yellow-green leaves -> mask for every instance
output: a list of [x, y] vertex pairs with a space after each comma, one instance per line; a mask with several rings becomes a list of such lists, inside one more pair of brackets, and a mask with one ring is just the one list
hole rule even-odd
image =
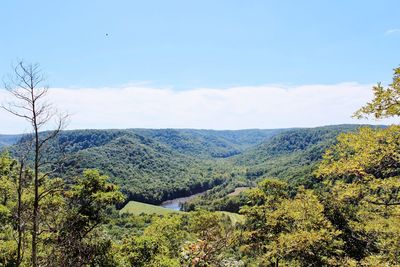
[[258, 188], [252, 191], [249, 195], [250, 198], [255, 205], [245, 207], [242, 211], [247, 217], [246, 226], [246, 230], [243, 236], [245, 245], [241, 247], [243, 251], [253, 256], [260, 255], [258, 264], [264, 265], [277, 264], [285, 266], [307, 266], [311, 264], [324, 265], [331, 265], [339, 260], [343, 252], [342, 250], [343, 242], [339, 237], [341, 231], [335, 229], [329, 220], [324, 216], [324, 207], [312, 190], [306, 190], [300, 187], [295, 198], [290, 198], [287, 192], [287, 183], [274, 179], [267, 179], [260, 183]]
[[342, 249], [343, 242], [339, 239], [340, 232], [334, 228], [324, 215], [324, 207], [319, 201], [316, 195], [310, 190], [300, 189], [297, 195], [294, 199], [286, 199], [279, 204], [276, 210], [269, 215], [271, 222], [275, 221], [281, 225], [280, 231], [276, 233], [271, 243], [267, 241], [266, 246], [267, 252], [264, 257], [272, 262], [280, 259], [285, 262], [301, 262], [301, 266], [318, 263], [321, 265], [325, 265], [334, 260], [342, 254]]
[[362, 128], [356, 133], [349, 133], [343, 134], [338, 137], [338, 143], [330, 149], [326, 151], [322, 162], [316, 172], [317, 177], [323, 178], [326, 181], [344, 180], [348, 182], [357, 181], [368, 181], [377, 178], [384, 178], [400, 174], [400, 126], [391, 126], [385, 129], [374, 129], [366, 127]]
[[[382, 264], [396, 265], [400, 264], [400, 130], [400, 126], [391, 126], [385, 129], [362, 128], [356, 133], [343, 134], [339, 136], [337, 144], [326, 152], [323, 161], [315, 174], [324, 181], [326, 192], [327, 202], [336, 213], [338, 220], [332, 221], [338, 226], [346, 229], [345, 237], [351, 249], [355, 251], [359, 250], [364, 254], [359, 261], [364, 266], [385, 266]], [[358, 245], [365, 244], [360, 248], [352, 248], [351, 240], [355, 237], [359, 240]]]
[[388, 88], [384, 88], [380, 83], [373, 87], [374, 99], [363, 107], [356, 111], [353, 116], [357, 118], [366, 118], [371, 115], [378, 119], [391, 117], [396, 116], [400, 116], [400, 67], [394, 69], [393, 81]]

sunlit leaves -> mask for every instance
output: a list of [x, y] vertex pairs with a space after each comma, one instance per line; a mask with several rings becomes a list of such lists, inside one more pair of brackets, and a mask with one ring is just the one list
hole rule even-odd
[[394, 69], [393, 81], [386, 89], [379, 83], [373, 87], [374, 99], [356, 112], [355, 111], [354, 117], [359, 118], [363, 118], [367, 117], [371, 115], [377, 119], [386, 118], [396, 116], [400, 116], [400, 67]]

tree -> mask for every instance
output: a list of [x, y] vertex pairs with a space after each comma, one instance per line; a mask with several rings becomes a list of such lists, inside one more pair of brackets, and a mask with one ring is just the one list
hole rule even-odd
[[384, 129], [361, 128], [358, 132], [339, 135], [338, 143], [326, 152], [316, 174], [325, 184], [326, 196], [330, 219], [343, 233], [342, 237], [346, 243], [346, 253], [368, 265], [377, 265], [386, 263], [397, 266], [400, 262], [400, 155], [400, 126], [394, 125]]
[[[28, 230], [31, 225], [30, 220], [32, 216], [31, 211], [34, 198], [32, 180], [32, 173], [30, 169], [25, 169], [21, 173], [21, 166], [16, 160], [11, 158], [7, 153], [3, 153], [0, 157], [0, 198], [1, 202], [0, 207], [0, 262], [5, 266], [28, 266], [30, 258], [25, 256], [25, 252], [29, 245], [29, 241], [31, 237]], [[41, 199], [41, 214], [43, 214], [41, 220], [41, 232], [45, 233], [42, 237], [43, 243], [48, 243], [53, 237], [64, 207], [60, 192], [51, 190], [56, 187], [60, 187], [62, 181], [56, 178], [46, 179], [42, 181], [39, 192], [44, 194]], [[43, 258], [47, 258], [47, 253], [49, 246], [43, 244], [40, 248], [40, 252]], [[20, 181], [24, 183], [22, 187]]]
[[[10, 76], [8, 81], [6, 82], [5, 87], [14, 99], [14, 101], [2, 106], [2, 108], [14, 115], [29, 122], [33, 133], [24, 138], [30, 142], [33, 153], [33, 181], [34, 197], [32, 211], [32, 231], [31, 260], [33, 266], [38, 266], [38, 237], [40, 229], [40, 201], [47, 192], [39, 192], [39, 188], [44, 178], [50, 175], [52, 172], [45, 172], [45, 166], [50, 163], [44, 159], [43, 151], [48, 143], [57, 136], [66, 123], [67, 115], [61, 115], [47, 102], [48, 86], [44, 85], [45, 79], [38, 64], [27, 64], [22, 61], [14, 67], [14, 74]], [[44, 130], [48, 130], [49, 122], [56, 121], [56, 125], [55, 130], [39, 133]], [[57, 188], [50, 188], [51, 192]]]
[[[317, 177], [321, 179], [325, 185], [323, 195], [325, 205], [327, 209], [326, 213], [332, 223], [342, 232], [341, 236], [345, 243], [345, 252], [351, 257], [359, 261], [362, 266], [398, 266], [400, 262], [400, 145], [400, 126], [393, 125], [384, 129], [372, 129], [367, 127], [361, 128], [358, 132], [342, 134], [338, 138], [338, 143], [326, 151], [316, 173]], [[400, 67], [394, 70], [393, 81], [386, 89], [379, 83], [373, 87], [374, 99], [352, 115], [357, 118], [367, 117], [371, 115], [378, 119], [400, 116]]]
[[18, 260], [16, 260], [15, 254], [17, 253], [17, 249], [13, 240], [13, 225], [12, 221], [13, 217], [13, 210], [15, 206], [15, 193], [13, 180], [14, 174], [14, 164], [13, 160], [9, 157], [7, 153], [2, 153], [0, 156], [0, 265], [5, 266], [18, 266]]
[[315, 193], [311, 190], [299, 189], [294, 199], [290, 198], [288, 192], [288, 187], [286, 183], [275, 179], [266, 179], [260, 183], [258, 188], [248, 193], [252, 206], [245, 207], [240, 211], [247, 216], [245, 227], [243, 251], [255, 258], [258, 258], [258, 263], [262, 266], [279, 266], [279, 264], [291, 266], [331, 266], [340, 265], [341, 261], [342, 248], [342, 242], [339, 237], [340, 232], [335, 229], [324, 214], [324, 207], [320, 202]]
[[196, 211], [189, 217], [188, 231], [194, 235], [194, 239], [192, 242], [188, 242], [183, 249], [184, 261], [189, 266], [226, 266], [222, 263], [227, 260], [227, 253], [237, 240], [234, 234], [234, 226], [231, 220], [227, 217], [221, 214], [204, 211]]
[[334, 185], [335, 180], [341, 180], [349, 183], [356, 182], [363, 184], [376, 178], [383, 179], [400, 175], [400, 126], [393, 125], [385, 129], [374, 129], [367, 127], [360, 128], [358, 132], [342, 134], [337, 138], [338, 143], [326, 151], [322, 161], [315, 175]]
[[239, 211], [246, 216], [246, 230], [243, 236], [245, 245], [241, 248], [247, 253], [254, 256], [265, 253], [265, 244], [267, 240], [271, 240], [276, 233], [280, 231], [280, 224], [271, 225], [269, 215], [276, 210], [281, 202], [289, 198], [288, 185], [286, 182], [271, 178], [267, 178], [260, 182], [257, 187], [246, 192], [246, 193], [250, 202]]
[[379, 83], [373, 87], [374, 99], [361, 108], [352, 115], [357, 118], [364, 118], [373, 115], [376, 119], [380, 119], [385, 118], [396, 116], [400, 116], [400, 67], [394, 69], [393, 81], [386, 89]]
[[123, 239], [121, 247], [119, 251], [121, 258], [125, 259], [122, 266], [172, 266], [180, 266], [179, 262], [179, 258], [181, 251], [181, 247], [187, 239], [189, 234], [186, 229], [184, 220], [180, 214], [174, 214], [164, 217], [153, 217], [154, 221], [142, 232], [140, 230], [140, 235], [134, 234]]
[[85, 170], [82, 176], [77, 178], [74, 185], [65, 193], [65, 198], [66, 204], [65, 215], [60, 223], [61, 227], [58, 231], [58, 235], [55, 242], [57, 247], [58, 252], [55, 258], [58, 262], [60, 266], [81, 266], [103, 260], [105, 256], [110, 248], [110, 241], [102, 235], [102, 231], [95, 232], [103, 223], [107, 222], [107, 208], [112, 205], [122, 202], [124, 198], [118, 187], [113, 184], [107, 182], [108, 177], [100, 174], [97, 170]]
[[341, 266], [342, 247], [343, 243], [339, 236], [341, 232], [334, 228], [324, 214], [324, 208], [313, 191], [300, 188], [295, 198], [282, 201], [274, 212], [269, 215], [269, 222], [276, 230], [279, 225], [279, 229], [270, 243], [267, 243], [267, 253], [262, 257], [268, 262], [275, 262], [282, 261], [286, 263], [290, 266], [296, 265], [303, 266]]

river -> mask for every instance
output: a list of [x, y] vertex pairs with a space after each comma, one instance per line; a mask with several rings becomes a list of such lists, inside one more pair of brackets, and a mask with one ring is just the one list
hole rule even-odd
[[198, 196], [205, 194], [208, 191], [203, 191], [205, 192], [198, 193], [185, 197], [177, 198], [169, 200], [162, 202], [160, 206], [166, 208], [175, 210], [179, 211], [182, 204], [187, 202]]

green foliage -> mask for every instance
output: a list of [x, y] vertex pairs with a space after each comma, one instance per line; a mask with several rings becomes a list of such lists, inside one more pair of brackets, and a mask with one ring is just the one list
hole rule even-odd
[[400, 67], [394, 69], [393, 81], [386, 89], [379, 83], [373, 87], [374, 99], [358, 110], [353, 116], [357, 118], [366, 118], [371, 115], [378, 119], [386, 118], [396, 116], [400, 116]]
[[227, 130], [223, 131], [207, 130], [179, 129], [161, 129], [157, 130], [141, 129], [135, 129], [134, 132], [157, 141], [170, 147], [174, 150], [184, 154], [194, 156], [197, 158], [226, 158], [240, 153], [245, 149], [250, 147], [270, 138], [280, 132], [285, 131], [280, 129], [266, 130], [253, 129], [249, 130], [241, 130], [231, 131]]
[[16, 189], [15, 181], [16, 175], [16, 162], [5, 152], [0, 155], [0, 266], [14, 266], [16, 263], [17, 245], [15, 241], [15, 232], [13, 218], [15, 214], [14, 210], [16, 206], [16, 197], [15, 193]]
[[340, 231], [334, 229], [331, 224], [324, 215], [324, 208], [313, 192], [309, 190], [299, 192], [293, 200], [289, 199], [284, 200], [269, 217], [275, 227], [274, 221], [278, 222], [279, 227], [283, 227], [276, 240], [266, 247], [268, 251], [265, 256], [266, 259], [275, 261], [280, 258], [289, 263], [293, 261], [300, 262], [302, 266], [309, 266], [334, 265], [338, 257], [343, 253], [341, 249], [343, 242], [338, 238]]
[[[59, 174], [66, 179], [81, 173], [84, 169], [91, 168], [101, 169], [103, 173], [107, 174], [113, 182], [121, 186], [122, 190], [129, 200], [136, 200], [156, 204], [160, 203], [164, 200], [187, 195], [208, 189], [224, 181], [224, 171], [220, 169], [218, 164], [206, 158], [212, 156], [195, 157], [173, 146], [173, 142], [164, 138], [147, 136], [157, 130], [86, 130], [84, 131], [67, 131], [62, 133], [56, 142], [52, 144], [49, 157], [58, 158], [59, 154], [56, 148], [60, 147], [68, 156]], [[209, 147], [200, 142], [197, 149], [206, 151]], [[169, 132], [165, 130], [167, 137]]]
[[226, 211], [231, 212], [238, 213], [240, 207], [247, 201], [246, 197], [242, 194], [235, 196], [230, 195], [235, 192], [236, 188], [250, 187], [256, 184], [252, 181], [248, 180], [244, 177], [244, 170], [233, 168], [228, 171], [230, 171], [230, 177], [222, 184], [214, 187], [198, 197], [194, 198], [187, 202], [182, 205], [182, 209], [186, 211], [191, 211], [199, 209], [204, 209], [212, 211]]
[[125, 266], [179, 266], [180, 249], [189, 234], [185, 230], [184, 222], [181, 216], [171, 214], [173, 215], [166, 217], [155, 218], [149, 226], [141, 233], [137, 235], [130, 235], [123, 240], [119, 253], [120, 253], [120, 257], [126, 261]]
[[85, 170], [82, 177], [78, 177], [75, 183], [67, 194], [70, 206], [77, 210], [78, 213], [86, 217], [90, 220], [98, 220], [102, 219], [102, 212], [106, 207], [123, 201], [124, 197], [119, 191], [119, 188], [113, 184], [107, 182], [108, 177], [100, 174], [98, 170]]
[[342, 253], [341, 249], [343, 242], [338, 238], [340, 231], [335, 230], [324, 214], [324, 207], [319, 201], [316, 195], [310, 190], [300, 189], [298, 193], [294, 199], [289, 198], [287, 184], [281, 181], [272, 179], [267, 179], [262, 182], [257, 189], [253, 189], [249, 194], [251, 201], [251, 205], [243, 208], [242, 211], [247, 217], [246, 228], [244, 235], [244, 245], [241, 249], [253, 257], [258, 257], [258, 263], [267, 265], [280, 264], [291, 266], [293, 265], [306, 266], [319, 266], [336, 265], [339, 260]]
[[188, 242], [183, 249], [183, 262], [189, 266], [217, 266], [222, 263], [222, 259], [229, 257], [229, 250], [234, 244], [236, 240], [233, 225], [229, 219], [221, 214], [202, 211], [192, 214], [189, 218], [188, 229], [190, 233], [194, 233], [195, 238], [192, 242]]
[[[2, 224], [0, 228], [0, 266], [15, 266], [16, 264], [16, 256], [17, 246], [14, 240], [13, 231], [13, 229], [8, 225]], [[2, 207], [0, 205], [0, 213], [3, 212], [1, 211]]]
[[[134, 234], [130, 233], [124, 238], [117, 252], [119, 258], [122, 266], [223, 266], [224, 260], [228, 259], [232, 260], [238, 256], [233, 254], [232, 246], [236, 243], [235, 229], [230, 219], [225, 214], [218, 213], [203, 212], [173, 214], [152, 218], [148, 226], [139, 232]], [[142, 215], [133, 217], [140, 219]]]
[[[45, 149], [42, 160], [60, 158], [64, 151], [68, 157], [58, 169], [60, 178], [40, 173], [36, 189], [32, 183], [34, 171], [24, 167], [30, 160], [18, 162], [5, 153], [0, 155], [0, 266], [29, 266], [31, 259], [29, 253], [32, 238], [37, 234], [38, 262], [40, 266], [293, 266], [400, 266], [400, 126], [377, 128], [341, 125], [308, 129], [224, 131], [198, 130], [155, 130], [145, 129], [65, 131]], [[374, 89], [375, 99], [355, 113], [356, 118], [368, 115], [383, 118], [400, 115], [400, 68], [396, 68], [392, 84], [386, 89], [379, 84]], [[119, 213], [114, 207], [126, 197], [153, 203], [206, 190], [213, 187], [200, 197], [184, 205], [186, 212], [179, 212], [131, 200]], [[12, 144], [18, 136], [0, 136], [0, 146]], [[32, 209], [36, 201], [38, 209], [38, 224], [32, 222]], [[21, 146], [14, 146], [9, 149], [16, 155]], [[43, 132], [41, 138], [49, 136], [50, 132]], [[49, 170], [60, 166], [48, 166]]]
[[296, 129], [287, 131], [279, 134], [259, 145], [246, 151], [242, 154], [232, 158], [234, 164], [245, 167], [246, 169], [246, 177], [249, 179], [260, 179], [268, 177], [275, 177], [290, 181], [290, 185], [294, 188], [300, 185], [304, 185], [311, 188], [313, 184], [312, 174], [326, 149], [336, 142], [336, 137], [341, 133], [355, 130], [360, 126], [352, 125], [340, 125], [338, 126], [331, 126], [306, 129]]
[[260, 181], [268, 177], [275, 177], [289, 182], [290, 194], [294, 195], [298, 187], [302, 185], [308, 188], [314, 188], [318, 183], [313, 174], [322, 158], [325, 150], [337, 142], [336, 138], [340, 133], [356, 131], [360, 126], [358, 125], [340, 125], [336, 126], [330, 126], [313, 128], [297, 129], [291, 129], [278, 133], [260, 144], [249, 148], [240, 154], [226, 159], [227, 163], [231, 164], [229, 179], [224, 183], [215, 187], [197, 199], [192, 201], [183, 207], [187, 210], [192, 210], [201, 208], [211, 210], [222, 210], [236, 212], [247, 202], [246, 196], [242, 194], [238, 196], [229, 196], [230, 193], [234, 192], [235, 188], [245, 186], [250, 187], [254, 187], [256, 181]]
[[[260, 183], [259, 187], [248, 191], [247, 193], [249, 200], [248, 204], [241, 209], [241, 213], [245, 215], [246, 219], [246, 232], [244, 238], [247, 244], [242, 249], [250, 254], [256, 255], [265, 252], [265, 242], [270, 240], [272, 234], [280, 230], [280, 225], [276, 225], [277, 229], [275, 231], [269, 224], [268, 218], [269, 214], [275, 211], [283, 200], [288, 198], [288, 187], [286, 182], [274, 179], [265, 179]], [[270, 194], [272, 192], [276, 192], [276, 195]]]
[[231, 212], [223, 211], [216, 211], [217, 214], [220, 213], [224, 216], [228, 217], [230, 221], [233, 225], [240, 224], [244, 223], [245, 221], [245, 217], [243, 215]]
[[398, 175], [400, 174], [400, 141], [400, 126], [392, 126], [388, 128], [375, 130], [370, 128], [362, 128], [356, 133], [343, 134], [338, 137], [339, 143], [330, 149], [325, 153], [324, 158], [316, 173], [319, 177], [331, 180], [338, 179], [344, 180], [348, 182], [357, 181], [367, 181], [376, 178], [385, 178]]
[[189, 234], [182, 230], [185, 226], [185, 220], [180, 216], [168, 216], [170, 217], [158, 218], [148, 227], [144, 230], [144, 235], [153, 237], [157, 239], [159, 243], [164, 244], [168, 251], [168, 257], [173, 258], [178, 258], [181, 246], [188, 238]]
[[[38, 235], [38, 260], [41, 266], [79, 266], [90, 263], [99, 266], [115, 266], [114, 256], [110, 254], [112, 245], [110, 240], [99, 227], [108, 221], [108, 211], [111, 206], [123, 200], [123, 195], [118, 191], [118, 187], [107, 182], [107, 177], [100, 175], [98, 171], [92, 170], [86, 170], [82, 177], [78, 177], [70, 187], [65, 186], [62, 179], [54, 177], [50, 179], [43, 175], [39, 181], [40, 221], [39, 220], [40, 231]], [[4, 152], [0, 157], [0, 266], [28, 266], [31, 260], [29, 252], [30, 246], [32, 223], [30, 219], [34, 196], [32, 182], [32, 173], [29, 169], [19, 172], [21, 166]], [[20, 244], [21, 257], [18, 262], [18, 244]], [[18, 192], [20, 192], [20, 201], [18, 201]], [[18, 186], [21, 181], [23, 187]]]
[[[66, 131], [49, 148], [47, 157], [59, 157], [55, 149], [61, 145], [68, 156], [62, 171], [63, 179], [45, 177], [40, 181], [41, 211], [40, 260], [43, 265], [57, 264], [63, 266], [91, 265], [98, 266], [238, 266], [250, 265], [271, 266], [278, 263], [283, 266], [350, 266], [356, 264], [372, 265], [387, 262], [398, 264], [399, 223], [398, 197], [399, 179], [399, 129], [394, 126], [384, 129], [363, 128], [352, 134], [358, 126], [336, 126], [307, 129], [299, 129], [274, 132], [250, 131], [238, 133], [234, 131], [158, 130], [87, 131]], [[15, 262], [16, 243], [13, 220], [16, 197], [15, 171], [18, 166], [10, 157], [2, 156], [0, 162], [0, 219], [3, 224], [0, 228], [0, 260], [11, 265]], [[148, 204], [131, 201], [119, 212], [112, 209], [114, 205], [124, 199], [118, 188], [129, 198], [156, 203], [163, 200], [203, 190], [214, 187], [185, 207], [196, 212], [177, 212]], [[27, 209], [32, 206], [32, 193], [28, 183], [22, 200]], [[199, 209], [234, 211], [243, 213], [207, 212]], [[103, 171], [87, 170], [80, 174], [87, 167], [98, 167]], [[236, 194], [236, 188], [251, 188]], [[115, 185], [107, 182], [108, 177], [100, 173], [108, 174]], [[30, 240], [29, 232], [25, 233], [24, 240]], [[332, 145], [323, 157], [323, 150]], [[278, 178], [264, 179], [272, 174]], [[29, 262], [29, 257], [25, 257], [23, 262]], [[339, 136], [340, 132], [351, 132]]]
[[155, 237], [147, 236], [135, 236], [127, 240], [125, 240], [123, 244], [122, 251], [129, 262], [130, 266], [157, 266], [157, 263], [161, 260], [158, 258], [158, 254], [164, 254], [166, 249]]
[[[350, 248], [346, 250], [351, 256], [363, 262], [385, 262], [395, 265], [400, 264], [400, 234], [399, 230], [400, 214], [400, 156], [399, 152], [400, 144], [400, 126], [392, 126], [385, 129], [375, 130], [364, 128], [357, 133], [346, 134], [339, 136], [339, 143], [326, 152], [324, 159], [316, 174], [326, 183], [326, 195], [332, 196], [329, 200], [330, 215], [337, 226], [344, 230], [343, 239], [347, 241]], [[350, 242], [359, 245], [351, 248]]]
[[[336, 135], [340, 132], [352, 130], [357, 126], [335, 126], [310, 129], [218, 131], [207, 130], [167, 129], [163, 130], [141, 129], [115, 130], [87, 130], [65, 131], [47, 148], [45, 157], [51, 159], [67, 157], [61, 166], [48, 166], [58, 170], [57, 175], [63, 178], [69, 183], [71, 177], [79, 175], [85, 169], [95, 168], [110, 177], [112, 182], [118, 184], [128, 200], [158, 204], [165, 200], [185, 196], [212, 188], [222, 184], [221, 190], [215, 190], [216, 195], [201, 203], [202, 207], [209, 206], [213, 209], [223, 209], [225, 205], [229, 211], [238, 211], [238, 206], [230, 208], [226, 198], [213, 203], [215, 199], [223, 198], [240, 186], [254, 186], [250, 181], [268, 176], [273, 176], [291, 181], [293, 188], [300, 184], [312, 186], [311, 174], [326, 147], [335, 140]], [[17, 151], [14, 146], [11, 151]]]
[[56, 245], [59, 250], [56, 257], [61, 266], [78, 266], [104, 260], [103, 256], [108, 253], [111, 248], [111, 244], [109, 240], [103, 236], [101, 231], [98, 226], [106, 222], [108, 216], [107, 209], [110, 205], [114, 205], [123, 200], [123, 195], [118, 191], [118, 187], [112, 184], [107, 182], [108, 176], [102, 176], [97, 170], [85, 170], [82, 177], [78, 177], [74, 185], [65, 193], [67, 206], [57, 238]]
[[21, 137], [21, 135], [0, 135], [0, 148], [13, 145], [18, 142], [18, 141]]

